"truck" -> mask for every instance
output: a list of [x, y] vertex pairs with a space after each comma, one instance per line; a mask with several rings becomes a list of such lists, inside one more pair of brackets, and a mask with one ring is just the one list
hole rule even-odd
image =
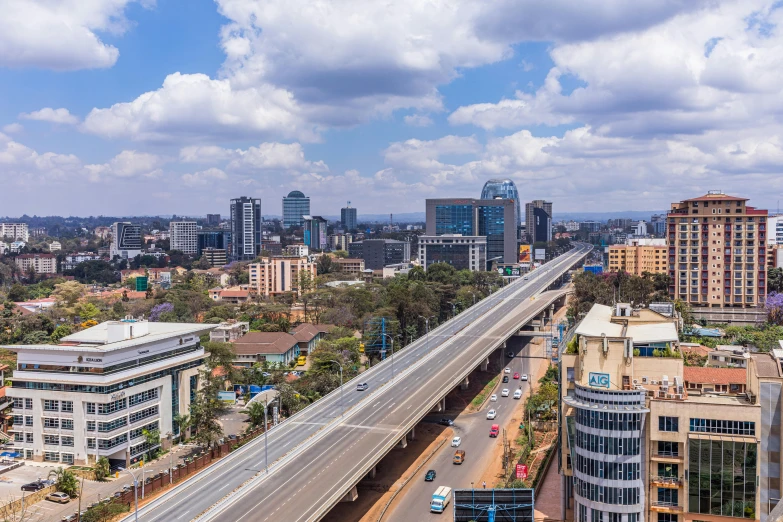
[[440, 486], [435, 492], [432, 497], [430, 508], [430, 512], [443, 513], [446, 507], [451, 500], [452, 492], [451, 488], [446, 486]]

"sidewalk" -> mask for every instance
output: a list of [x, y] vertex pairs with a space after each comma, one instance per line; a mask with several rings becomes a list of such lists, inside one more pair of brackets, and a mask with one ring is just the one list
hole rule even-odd
[[[84, 489], [81, 499], [81, 509], [85, 510], [87, 506], [104, 498], [109, 497], [124, 486], [133, 484], [133, 480], [128, 473], [120, 472], [119, 478], [111, 478], [104, 482], [98, 482], [84, 479], [83, 485]], [[79, 510], [79, 499], [77, 498], [66, 504], [56, 504], [52, 502], [42, 501], [30, 507], [28, 511], [32, 515], [24, 522], [60, 522], [63, 516], [73, 514]], [[192, 453], [196, 452], [196, 447], [192, 445], [174, 446], [174, 451], [167, 454], [155, 461], [148, 463], [144, 468], [144, 477], [152, 476], [160, 471], [169, 469], [172, 461], [175, 466], [180, 463]], [[139, 503], [143, 499], [140, 494]]]

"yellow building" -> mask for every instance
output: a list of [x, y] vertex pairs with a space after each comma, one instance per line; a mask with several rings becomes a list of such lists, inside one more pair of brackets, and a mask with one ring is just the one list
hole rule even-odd
[[608, 266], [610, 272], [618, 272], [622, 271], [639, 276], [645, 272], [654, 273], [667, 273], [668, 269], [667, 262], [667, 254], [668, 250], [664, 240], [629, 240], [629, 244], [621, 245], [613, 245], [609, 247]]
[[732, 368], [698, 368], [692, 373], [686, 368], [679, 349], [677, 319], [648, 309], [634, 310], [628, 305], [607, 306], [595, 305], [576, 329], [576, 335], [561, 360], [562, 437], [561, 444], [561, 465], [565, 478], [564, 503], [572, 509], [575, 522], [728, 522], [735, 519], [760, 520], [763, 498], [779, 498], [779, 490], [759, 480], [765, 469], [780, 469], [769, 465], [769, 457], [780, 459], [780, 452], [775, 453], [762, 445], [762, 434], [767, 433], [762, 417], [763, 403], [752, 391], [748, 370]]
[[262, 258], [260, 263], [249, 264], [249, 288], [258, 295], [265, 296], [282, 294], [288, 292], [301, 293], [300, 285], [302, 281], [303, 274], [307, 273], [314, 289], [316, 274], [316, 263], [310, 261], [305, 257], [276, 257], [272, 258]]
[[671, 281], [670, 293], [673, 298], [688, 302], [691, 306], [710, 307], [757, 307], [765, 302], [767, 290], [766, 279], [767, 251], [767, 210], [759, 210], [747, 205], [747, 198], [729, 196], [719, 191], [710, 191], [706, 195], [672, 204], [667, 220], [667, 236], [669, 248], [668, 264]]

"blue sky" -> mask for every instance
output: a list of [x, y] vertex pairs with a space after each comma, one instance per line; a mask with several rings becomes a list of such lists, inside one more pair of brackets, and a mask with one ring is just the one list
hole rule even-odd
[[552, 199], [557, 212], [657, 209], [715, 188], [743, 195], [759, 206], [774, 208], [782, 190], [783, 41], [781, 11], [773, 1], [587, 0], [577, 5], [565, 0], [416, 1], [232, 0], [189, 2], [182, 0], [0, 0], [0, 174], [4, 181], [0, 214], [226, 214], [229, 198], [241, 195], [260, 197], [266, 214], [280, 214], [280, 197], [299, 188], [313, 199], [313, 211], [334, 216], [347, 199], [363, 213], [421, 212], [426, 197], [477, 196], [487, 178], [508, 177], [516, 181], [522, 199]]

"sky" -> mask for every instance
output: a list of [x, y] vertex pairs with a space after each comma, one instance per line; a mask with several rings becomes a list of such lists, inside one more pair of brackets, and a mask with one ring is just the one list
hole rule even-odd
[[783, 2], [754, 0], [394, 0], [0, 0], [0, 215], [226, 215], [231, 197], [259, 197], [264, 215], [281, 214], [281, 198], [293, 189], [310, 196], [313, 214], [336, 215], [349, 199], [361, 214], [422, 212], [429, 197], [478, 197], [487, 178], [509, 177], [516, 182], [522, 200], [553, 200], [555, 213], [666, 209], [670, 203], [715, 190], [748, 197], [751, 205], [776, 210], [783, 188]]

